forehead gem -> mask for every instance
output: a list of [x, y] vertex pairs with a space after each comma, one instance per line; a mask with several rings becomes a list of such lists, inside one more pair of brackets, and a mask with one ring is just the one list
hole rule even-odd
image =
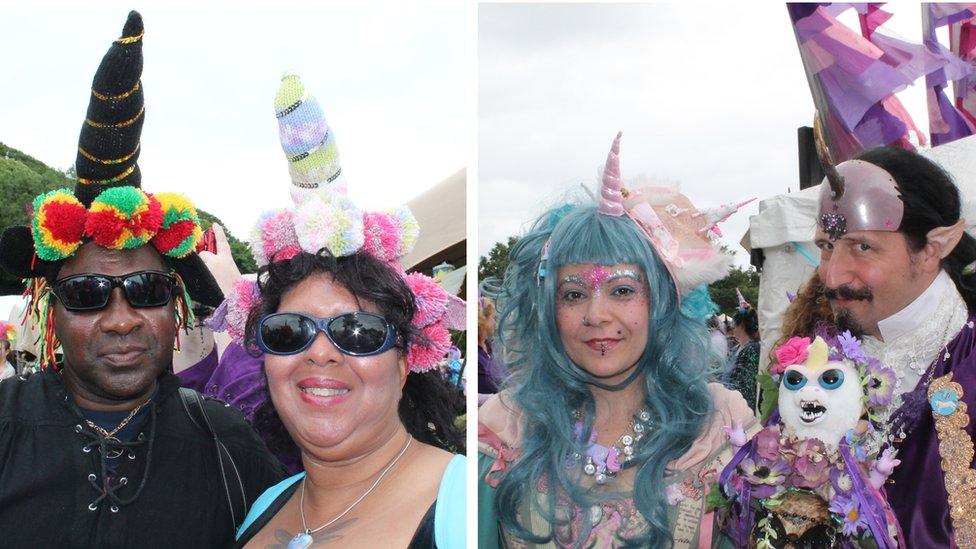
[[836, 241], [847, 233], [847, 223], [844, 215], [834, 212], [829, 212], [821, 215], [819, 220], [822, 229], [832, 241]]

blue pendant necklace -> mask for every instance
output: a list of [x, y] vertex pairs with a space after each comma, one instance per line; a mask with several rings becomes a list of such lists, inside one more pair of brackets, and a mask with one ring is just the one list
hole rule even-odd
[[307, 528], [306, 518], [304, 512], [304, 505], [305, 483], [307, 476], [302, 480], [300, 503], [300, 514], [302, 521], [302, 530], [291, 539], [287, 545], [287, 549], [308, 549], [313, 544], [313, 539], [312, 534], [324, 529], [340, 520], [372, 492], [383, 478], [393, 467], [405, 453], [412, 441], [412, 436], [408, 434], [408, 440], [400, 451], [383, 470], [372, 484], [365, 492], [340, 514], [326, 523], [314, 529]]

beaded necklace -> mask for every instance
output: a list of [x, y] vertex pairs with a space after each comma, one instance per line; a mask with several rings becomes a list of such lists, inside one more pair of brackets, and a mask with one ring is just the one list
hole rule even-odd
[[585, 475], [593, 477], [595, 482], [600, 485], [607, 484], [628, 463], [633, 460], [637, 444], [652, 428], [651, 415], [648, 410], [643, 409], [632, 418], [628, 431], [621, 435], [614, 444], [608, 447], [596, 443], [597, 433], [592, 432], [589, 442], [584, 445], [581, 440], [584, 427], [582, 420], [582, 415], [578, 410], [572, 414], [576, 420], [574, 431], [578, 445], [584, 447], [584, 452], [573, 452], [568, 461], [567, 467], [582, 466], [582, 470]]

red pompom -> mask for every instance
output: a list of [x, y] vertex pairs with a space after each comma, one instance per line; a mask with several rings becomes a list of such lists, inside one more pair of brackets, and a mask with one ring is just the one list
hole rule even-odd
[[51, 237], [60, 242], [76, 242], [82, 239], [87, 214], [87, 210], [81, 204], [62, 202], [52, 202], [44, 205], [45, 220], [44, 229], [50, 231]]
[[169, 228], [157, 234], [152, 243], [159, 252], [164, 254], [180, 245], [186, 239], [192, 236], [194, 231], [197, 226], [192, 220], [183, 220], [172, 224]]

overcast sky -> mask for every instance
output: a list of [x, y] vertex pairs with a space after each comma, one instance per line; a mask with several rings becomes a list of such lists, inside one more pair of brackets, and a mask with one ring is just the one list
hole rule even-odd
[[[751, 197], [763, 198], [798, 189], [797, 127], [813, 124], [813, 104], [785, 4], [724, 2], [673, 4], [482, 4], [479, 8], [478, 68], [479, 208], [479, 254], [485, 255], [495, 243], [517, 233], [569, 188], [584, 182], [593, 188], [615, 133], [622, 129], [621, 168], [624, 178], [640, 174], [675, 183], [701, 208]], [[889, 9], [896, 15], [883, 27], [906, 39], [920, 42], [920, 5], [900, 2]], [[759, 212], [755, 202], [723, 225], [726, 242], [739, 251], [736, 262], [747, 265], [749, 259], [738, 243], [748, 227], [748, 216]], [[922, 84], [899, 94], [921, 131], [928, 131]], [[841, 21], [856, 25], [856, 15], [849, 10]]]
[[111, 2], [5, 3], [0, 21], [0, 49], [4, 62], [0, 75], [0, 141], [63, 170], [73, 163], [94, 72], [112, 41], [119, 36], [129, 9], [141, 11], [145, 25], [143, 84], [147, 101], [140, 162], [144, 187], [150, 191], [185, 192], [197, 205], [221, 218], [237, 237], [244, 237], [262, 210], [289, 205], [287, 164], [279, 144], [273, 101], [283, 69], [294, 66], [317, 97], [337, 137], [343, 167], [352, 198], [364, 208], [375, 209], [399, 205], [467, 165], [470, 133], [468, 98], [467, 8], [465, 2], [345, 3], [280, 2]]

